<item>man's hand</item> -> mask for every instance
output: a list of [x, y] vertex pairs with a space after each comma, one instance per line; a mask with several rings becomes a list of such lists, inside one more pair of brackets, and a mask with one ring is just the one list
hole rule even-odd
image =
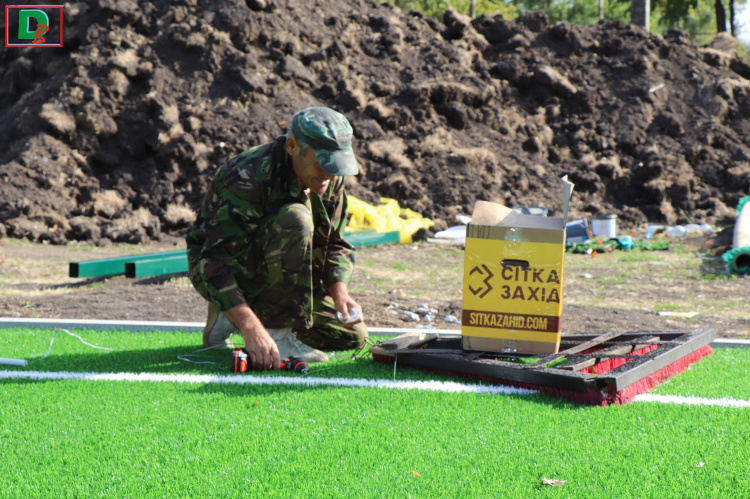
[[361, 320], [364, 321], [363, 311], [360, 305], [349, 295], [347, 285], [342, 282], [337, 282], [330, 286], [328, 290], [330, 295], [333, 300], [336, 311], [340, 313], [344, 322], [348, 321], [350, 317], [349, 310], [356, 309]]
[[280, 355], [276, 344], [264, 327], [258, 334], [247, 334], [243, 332], [243, 336], [245, 339], [245, 348], [249, 353], [253, 369], [258, 370], [262, 370], [271, 368], [277, 371], [280, 367]]
[[247, 304], [241, 304], [224, 311], [227, 316], [238, 328], [242, 334], [245, 341], [245, 348], [249, 354], [253, 370], [263, 370], [271, 368], [277, 371], [280, 367], [280, 356], [278, 348], [275, 342], [255, 314]]

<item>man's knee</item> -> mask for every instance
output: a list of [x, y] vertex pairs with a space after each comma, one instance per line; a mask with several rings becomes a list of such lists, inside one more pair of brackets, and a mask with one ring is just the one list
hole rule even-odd
[[310, 329], [297, 331], [298, 337], [301, 341], [314, 348], [325, 350], [346, 350], [360, 348], [364, 345], [368, 337], [368, 331], [366, 326], [362, 322], [352, 327], [348, 327], [336, 322], [316, 320], [314, 326]]
[[305, 205], [300, 203], [291, 203], [282, 206], [277, 214], [267, 219], [261, 233], [264, 240], [262, 244], [264, 257], [268, 263], [272, 263], [283, 260], [293, 267], [296, 268], [307, 260], [306, 255], [311, 251], [313, 238], [314, 226], [311, 213]]

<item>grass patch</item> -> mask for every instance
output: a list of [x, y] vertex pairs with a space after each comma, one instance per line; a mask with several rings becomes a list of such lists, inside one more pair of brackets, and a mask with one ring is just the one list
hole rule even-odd
[[391, 268], [398, 271], [406, 271], [407, 269], [407, 264], [403, 262], [397, 262], [390, 265]]
[[[409, 289], [411, 295], [427, 301], [434, 300], [443, 300], [450, 297], [460, 297], [462, 287], [464, 256], [463, 250], [444, 248], [428, 243], [416, 243], [408, 245], [400, 245], [388, 247], [366, 247], [357, 249], [357, 261], [367, 261], [368, 263], [362, 267], [358, 264], [355, 268], [350, 285], [352, 292], [377, 292], [386, 294], [394, 290]], [[426, 277], [429, 277], [429, 285], [425, 287]]]
[[617, 275], [619, 276], [615, 276], [603, 278], [599, 281], [603, 284], [625, 284], [630, 281], [629, 280], [627, 275]]
[[[674, 244], [669, 251], [617, 251], [597, 255], [596, 259], [584, 254], [566, 254], [564, 299], [567, 304], [648, 311], [671, 310], [697, 311], [700, 317], [693, 320], [705, 323], [710, 316], [716, 318], [715, 325], [725, 320], [734, 321], [746, 319], [744, 303], [736, 298], [746, 295], [743, 279], [736, 276], [721, 275], [725, 270], [722, 262], [721, 268], [709, 269], [706, 264], [705, 252], [686, 245]], [[715, 296], [725, 296], [731, 299], [724, 302], [716, 300]], [[742, 306], [730, 304], [739, 301]], [[736, 333], [738, 326], [731, 326]], [[667, 308], [678, 305], [682, 308]], [[716, 328], [721, 335], [721, 328]], [[671, 304], [665, 308], [664, 303]]]
[[616, 260], [620, 262], [639, 263], [654, 261], [659, 260], [659, 253], [651, 251], [644, 251], [635, 249], [630, 251], [621, 251], [616, 253]]
[[[750, 432], [747, 410], [640, 403], [608, 408], [582, 407], [543, 395], [505, 396], [332, 387], [252, 386], [134, 382], [50, 381], [42, 382], [1, 380], [0, 385], [0, 488], [7, 497], [44, 497], [279, 496], [293, 493], [314, 497], [519, 497], [523, 496], [620, 497], [731, 497], [747, 490], [745, 469], [750, 452], [745, 443]], [[7, 357], [28, 358], [30, 370], [226, 374], [228, 352], [208, 351], [203, 358], [221, 361], [220, 366], [187, 364], [175, 358], [198, 347], [200, 335], [185, 333], [76, 332], [95, 345], [117, 348], [112, 352], [96, 351], [65, 335], [58, 334], [47, 360], [37, 360], [47, 351], [52, 330], [0, 330], [0, 352]], [[654, 391], [663, 394], [750, 399], [750, 351], [723, 348]], [[314, 376], [392, 379], [394, 367], [361, 359], [354, 361], [344, 355], [313, 371]], [[397, 379], [468, 380], [399, 367]], [[562, 489], [540, 486], [541, 477], [567, 480]], [[286, 373], [262, 373], [266, 376], [294, 376]]]
[[668, 270], [661, 273], [663, 277], [672, 278], [678, 278], [676, 279], [685, 278], [689, 278], [694, 274], [692, 270], [688, 268], [680, 268], [672, 270]]
[[664, 311], [685, 311], [689, 308], [684, 305], [673, 303], [663, 303], [661, 304], [657, 304], [654, 308], [655, 312]]

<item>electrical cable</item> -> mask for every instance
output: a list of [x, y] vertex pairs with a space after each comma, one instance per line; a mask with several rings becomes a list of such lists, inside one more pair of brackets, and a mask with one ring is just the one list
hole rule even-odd
[[[195, 355], [201, 352], [218, 348], [222, 348], [226, 347], [226, 343], [219, 343], [219, 344], [212, 346], [196, 350], [189, 354], [179, 355], [178, 354], [177, 359], [186, 362], [195, 364], [199, 364], [218, 365], [219, 363], [211, 361], [202, 361], [192, 360], [187, 357], [200, 357], [200, 355]], [[228, 339], [228, 343], [233, 344], [232, 338], [237, 333], [231, 333]]]
[[117, 349], [112, 348], [104, 347], [97, 346], [87, 342], [80, 336], [69, 331], [65, 329], [60, 328], [56, 328], [51, 340], [47, 351], [45, 355], [39, 359], [33, 359], [36, 360], [42, 360], [46, 359], [49, 355], [56, 336], [60, 332], [64, 332], [67, 334], [76, 338], [84, 344], [88, 346], [96, 349], [112, 351]]

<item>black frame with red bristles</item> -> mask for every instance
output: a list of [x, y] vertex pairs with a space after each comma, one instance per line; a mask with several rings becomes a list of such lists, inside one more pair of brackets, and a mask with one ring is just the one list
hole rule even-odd
[[[627, 403], [640, 393], [644, 393], [668, 378], [687, 369], [689, 365], [712, 352], [710, 344], [715, 337], [715, 331], [711, 328], [688, 331], [611, 332], [597, 335], [584, 335], [570, 334], [562, 335], [560, 353], [541, 356], [469, 351], [462, 350], [460, 337], [439, 335], [403, 337], [385, 342], [370, 349], [374, 360], [480, 379], [491, 382], [534, 389], [578, 403], [590, 405], [606, 405]], [[518, 363], [521, 359], [531, 357], [538, 359], [530, 363]]]

